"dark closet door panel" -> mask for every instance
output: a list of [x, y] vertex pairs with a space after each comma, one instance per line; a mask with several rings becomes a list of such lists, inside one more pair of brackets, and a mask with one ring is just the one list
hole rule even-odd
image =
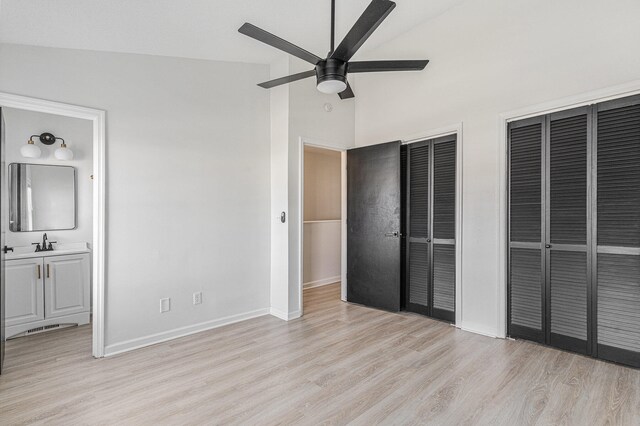
[[[544, 339], [542, 324], [543, 313], [542, 306], [543, 282], [541, 263], [541, 251], [534, 249], [521, 249], [513, 248], [510, 255], [510, 335], [514, 336], [532, 338], [536, 340]], [[522, 332], [517, 332], [523, 328], [530, 329], [529, 335], [524, 336]]]
[[428, 306], [429, 272], [429, 248], [428, 244], [416, 243], [410, 243], [409, 252], [409, 303], [424, 306]]
[[597, 221], [598, 233], [597, 240], [599, 246], [640, 247], [640, 104], [598, 112], [597, 125]]
[[588, 170], [587, 151], [587, 114], [550, 121], [550, 242], [556, 244], [579, 244], [583, 245], [587, 243], [587, 174]]
[[428, 240], [431, 236], [430, 227], [431, 180], [430, 175], [431, 148], [429, 143], [420, 143], [408, 147], [407, 166], [408, 173], [407, 228], [408, 239], [406, 238], [408, 262], [408, 288], [406, 297], [407, 305], [407, 310], [428, 315], [431, 303], [430, 293], [431, 283], [430, 260], [431, 255]]
[[510, 129], [510, 233], [511, 241], [524, 242], [541, 242], [541, 236], [542, 156], [542, 123], [536, 123], [529, 125]]
[[550, 305], [551, 315], [550, 330], [552, 337], [550, 343], [564, 348], [584, 353], [588, 352], [587, 342], [588, 334], [588, 305], [587, 256], [586, 252], [558, 251], [552, 251], [550, 255]]
[[598, 258], [598, 304], [597, 317], [598, 355], [602, 357], [608, 355], [609, 360], [624, 362], [620, 357], [635, 359], [635, 365], [640, 367], [640, 256], [632, 255], [606, 254], [599, 253]]
[[434, 144], [434, 183], [433, 194], [434, 198], [433, 215], [433, 237], [439, 239], [455, 239], [455, 197], [456, 175], [456, 141], [444, 142]]
[[455, 246], [451, 245], [439, 245], [437, 244], [433, 246], [433, 262], [434, 266], [433, 281], [434, 292], [433, 303], [433, 308], [453, 312], [455, 311]]

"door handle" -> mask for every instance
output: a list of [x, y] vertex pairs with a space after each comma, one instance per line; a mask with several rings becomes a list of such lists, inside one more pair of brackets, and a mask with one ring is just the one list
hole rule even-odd
[[397, 231], [393, 232], [391, 232], [385, 233], [385, 237], [395, 237], [397, 238], [399, 236], [399, 232]]
[[50, 264], [47, 264], [46, 267], [47, 271], [46, 272], [46, 277], [49, 278], [50, 278]]
[[545, 244], [545, 248], [550, 249], [552, 247], [551, 244]]
[[41, 267], [38, 263], [37, 268], [38, 279], [41, 279]]

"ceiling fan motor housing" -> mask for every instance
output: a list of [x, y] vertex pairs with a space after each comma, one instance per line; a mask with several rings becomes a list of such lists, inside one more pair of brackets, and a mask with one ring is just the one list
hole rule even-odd
[[317, 83], [320, 83], [324, 81], [335, 80], [341, 81], [345, 83], [347, 82], [347, 63], [338, 59], [329, 58], [318, 63], [315, 68], [316, 71]]

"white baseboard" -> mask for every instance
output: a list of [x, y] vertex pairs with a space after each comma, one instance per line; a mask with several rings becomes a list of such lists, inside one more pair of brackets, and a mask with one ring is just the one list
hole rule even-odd
[[204, 331], [269, 314], [269, 309], [266, 308], [225, 317], [179, 328], [113, 344], [105, 347], [105, 357], [114, 355], [182, 337]]
[[341, 281], [341, 276], [339, 275], [337, 276], [331, 277], [319, 280], [308, 282], [303, 284], [304, 289], [318, 287], [331, 284], [336, 283]]
[[301, 317], [301, 313], [299, 310], [295, 311], [287, 312], [282, 311], [276, 308], [271, 307], [269, 312], [271, 315], [276, 317], [285, 321], [287, 321]]

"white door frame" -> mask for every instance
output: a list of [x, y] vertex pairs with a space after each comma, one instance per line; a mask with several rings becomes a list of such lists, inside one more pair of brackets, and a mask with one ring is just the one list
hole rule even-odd
[[499, 214], [498, 239], [498, 260], [497, 313], [497, 337], [505, 339], [507, 331], [507, 292], [508, 270], [507, 266], [508, 228], [507, 208], [508, 190], [508, 166], [507, 162], [508, 152], [507, 142], [508, 138], [508, 126], [509, 122], [575, 108], [629, 96], [640, 94], [640, 79], [625, 84], [592, 91], [569, 97], [564, 98], [503, 113], [499, 115], [497, 124], [499, 137], [498, 161], [499, 169], [498, 178]]
[[62, 103], [0, 92], [0, 107], [5, 107], [82, 119], [91, 120], [93, 128], [93, 243], [92, 247], [93, 295], [92, 320], [93, 324], [92, 343], [92, 355], [97, 358], [104, 357], [104, 321], [105, 289], [105, 146], [106, 140], [105, 111]]
[[463, 293], [463, 252], [462, 248], [463, 214], [462, 196], [463, 184], [463, 122], [458, 123], [410, 135], [402, 139], [402, 144], [404, 145], [450, 135], [456, 134], [456, 169], [455, 222], [455, 251], [456, 255], [455, 276], [455, 323], [456, 327], [464, 329], [462, 297]]
[[303, 300], [304, 280], [303, 276], [304, 236], [304, 147], [309, 146], [339, 152], [341, 153], [341, 300], [346, 301], [346, 291], [347, 287], [346, 270], [347, 241], [346, 236], [346, 216], [347, 210], [346, 201], [347, 193], [346, 170], [346, 148], [331, 146], [328, 142], [304, 137], [299, 137], [298, 145], [299, 151], [299, 199], [298, 212], [299, 230], [298, 243], [299, 247], [298, 254], [298, 284], [299, 289], [298, 312], [303, 316]]

